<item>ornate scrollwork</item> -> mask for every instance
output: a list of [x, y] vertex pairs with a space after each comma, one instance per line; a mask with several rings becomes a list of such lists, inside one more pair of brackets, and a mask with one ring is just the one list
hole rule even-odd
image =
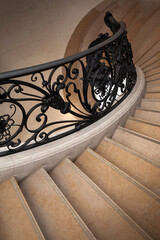
[[14, 121], [9, 114], [4, 114], [6, 115], [1, 115], [0, 118], [0, 140], [4, 138], [6, 139], [11, 136], [10, 130], [11, 126], [15, 123]]
[[[0, 80], [0, 102], [1, 106], [0, 125], [0, 146], [6, 146], [11, 152], [15, 152], [26, 149], [46, 143], [67, 135], [76, 131], [92, 123], [102, 117], [123, 100], [132, 89], [136, 81], [136, 71], [132, 59], [132, 52], [130, 43], [128, 42], [126, 29], [125, 29], [111, 41], [112, 37], [107, 33], [103, 34], [99, 34], [98, 38], [89, 45], [89, 50], [94, 49], [81, 57], [74, 58], [64, 63], [59, 62], [53, 66], [45, 70], [21, 75], [29, 78], [20, 80], [12, 77]], [[115, 35], [120, 28], [120, 24], [114, 19], [111, 13], [107, 12], [104, 19], [105, 23]], [[66, 116], [61, 120], [54, 120], [58, 111]], [[4, 112], [6, 111], [5, 104], [8, 104], [13, 111], [11, 114]], [[7, 154], [2, 152], [1, 155]]]

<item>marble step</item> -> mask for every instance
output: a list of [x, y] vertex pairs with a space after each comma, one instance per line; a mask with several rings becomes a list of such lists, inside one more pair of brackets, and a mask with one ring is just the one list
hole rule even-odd
[[148, 121], [133, 117], [129, 117], [126, 122], [124, 126], [126, 128], [142, 134], [158, 140], [160, 141], [160, 124], [158, 124]]
[[21, 240], [19, 239], [28, 240], [42, 240], [46, 239], [44, 238], [40, 229], [27, 203], [14, 177], [10, 178], [12, 179], [7, 180], [1, 184], [0, 185], [0, 239], [5, 240]]
[[113, 239], [125, 240], [132, 239], [151, 239], [151, 237], [136, 223], [112, 200], [89, 178], [71, 161], [67, 158], [51, 171], [50, 175], [75, 209], [93, 233], [97, 239], [104, 239], [102, 240]]
[[[150, 44], [150, 48], [145, 51], [143, 49], [139, 51], [139, 52], [134, 53], [139, 55], [139, 59], [136, 63], [142, 70], [143, 71], [150, 66], [156, 62], [159, 61], [160, 57], [160, 50], [159, 52], [160, 46], [160, 41], [155, 41], [151, 46]], [[141, 55], [140, 51], [142, 52], [142, 53]]]
[[[143, 57], [145, 54], [145, 59], [148, 55], [148, 51], [156, 44], [159, 39], [159, 32], [160, 26], [159, 24], [160, 12], [158, 7], [157, 10], [148, 20], [143, 26], [140, 31], [136, 35], [132, 42], [132, 47], [134, 59], [135, 59], [137, 63], [138, 60], [138, 67], [139, 65], [139, 59], [141, 58], [142, 63], [144, 63], [144, 59]], [[148, 32], [150, 32], [150, 36], [148, 38], [146, 37]], [[158, 45], [157, 47], [157, 51], [159, 51]], [[152, 56], [151, 53], [148, 58]]]
[[140, 107], [141, 107], [145, 109], [151, 109], [149, 110], [153, 111], [151, 110], [160, 111], [160, 99], [142, 99], [141, 102]]
[[147, 69], [144, 73], [146, 78], [149, 78], [151, 76], [159, 75], [160, 71], [160, 63], [158, 63], [156, 67], [154, 67], [151, 69], [147, 71]]
[[135, 118], [143, 119], [149, 121], [153, 122], [154, 123], [160, 124], [160, 111], [157, 111], [148, 109], [140, 108], [136, 108], [134, 115]]
[[151, 74], [149, 73], [145, 74], [145, 78], [146, 82], [158, 79], [160, 78], [160, 72], [158, 72], [156, 73]]
[[43, 233], [46, 239], [67, 240], [82, 239], [80, 240], [95, 239], [95, 238], [92, 234], [67, 200], [61, 192], [45, 170], [41, 168], [25, 179], [20, 185], [21, 188], [26, 198], [29, 205], [32, 210]]
[[159, 59], [157, 60], [156, 60], [151, 63], [150, 63], [144, 67], [142, 68], [141, 68], [144, 73], [145, 74], [149, 72], [155, 71], [156, 73], [158, 68], [159, 70], [160, 63], [160, 59]]
[[146, 86], [155, 85], [160, 84], [160, 79], [155, 79], [157, 80], [153, 80], [146, 82]]
[[153, 92], [160, 92], [160, 84], [155, 84], [153, 85], [147, 85], [146, 89], [146, 93], [148, 92], [152, 93], [151, 92], [155, 93]]
[[160, 230], [159, 226], [160, 218], [160, 198], [155, 194], [146, 188], [138, 182], [125, 173], [110, 162], [94, 151], [88, 148], [87, 150], [82, 153], [80, 157], [75, 161], [76, 166], [77, 166], [99, 187], [122, 209], [140, 226], [154, 239], [158, 239], [160, 235]]
[[160, 141], [154, 139], [133, 131], [119, 126], [115, 131], [112, 137], [112, 139], [139, 153], [151, 159], [160, 163]]
[[156, 162], [151, 159], [147, 158], [127, 147], [117, 142], [112, 139], [105, 137], [98, 146], [95, 151], [105, 158], [120, 169], [149, 189], [153, 192], [159, 196], [160, 196], [160, 164]]
[[160, 99], [160, 91], [159, 91], [152, 93], [153, 92], [149, 92], [145, 93], [144, 98], [149, 99]]

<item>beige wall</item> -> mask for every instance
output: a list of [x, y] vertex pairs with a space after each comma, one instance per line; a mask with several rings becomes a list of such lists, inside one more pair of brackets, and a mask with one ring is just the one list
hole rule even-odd
[[[61, 0], [57, 1], [53, 0], [5, 0], [1, 6], [0, 11], [1, 32], [0, 37], [0, 49], [1, 53], [0, 62], [0, 72], [7, 71], [43, 63], [55, 60], [59, 58], [63, 58], [67, 46], [72, 34], [83, 18], [87, 15], [91, 16], [90, 10], [94, 9], [94, 16], [104, 8], [103, 4], [99, 7], [100, 0]], [[64, 120], [72, 120], [76, 118], [70, 114], [61, 115], [60, 111], [50, 108], [47, 112], [48, 122]], [[43, 120], [39, 123], [36, 120], [37, 112], [40, 111], [40, 107], [32, 113], [29, 119], [28, 124], [31, 129], [36, 129], [42, 124]], [[13, 108], [9, 108], [10, 104], [3, 104], [1, 107], [1, 114], [8, 113], [12, 116]], [[22, 119], [22, 115], [18, 107], [14, 118], [16, 123], [20, 124]], [[38, 103], [33, 101], [31, 102], [24, 102], [22, 104], [26, 111], [36, 104]], [[19, 136], [22, 140], [25, 135], [25, 139], [30, 137], [31, 134], [27, 131], [24, 130]], [[24, 98], [24, 95], [15, 93], [12, 91], [12, 97]], [[40, 76], [34, 84], [42, 87], [42, 82]], [[83, 34], [85, 34], [89, 26], [84, 21], [82, 28], [85, 30]], [[24, 77], [20, 77], [20, 80], [31, 82], [30, 80], [31, 76]], [[24, 92], [31, 93], [31, 89], [23, 86]], [[39, 93], [32, 89], [32, 94], [40, 96]], [[49, 72], [45, 72], [45, 79], [48, 79]], [[60, 74], [63, 68], [60, 68], [56, 71]], [[13, 133], [18, 129], [14, 127], [12, 127]], [[53, 81], [57, 78], [55, 73]], [[9, 87], [6, 84], [4, 88]], [[73, 48], [73, 44], [69, 47]], [[77, 98], [73, 100], [77, 102]], [[80, 36], [76, 35], [78, 39]], [[73, 54], [72, 50], [70, 54]]]
[[30, 0], [1, 0], [0, 15], [0, 55], [0, 72], [6, 71], [38, 64], [62, 58], [71, 35], [78, 24], [85, 15], [93, 8], [103, 1], [101, 0]]

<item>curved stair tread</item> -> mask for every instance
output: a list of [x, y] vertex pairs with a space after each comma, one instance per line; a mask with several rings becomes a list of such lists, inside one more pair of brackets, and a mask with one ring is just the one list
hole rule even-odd
[[89, 228], [98, 239], [121, 239], [125, 240], [132, 239], [153, 239], [141, 228], [116, 204], [112, 200], [94, 183], [71, 161], [68, 159], [66, 159], [62, 162], [49, 173], [52, 178], [81, 217]]
[[155, 85], [160, 84], [160, 77], [159, 79], [151, 80], [147, 82], [146, 81], [146, 86], [148, 86], [153, 85], [151, 86]]
[[[159, 30], [160, 25], [159, 21], [160, 15], [160, 9], [158, 9], [152, 16], [144, 25], [140, 32], [136, 35], [133, 41], [131, 42], [132, 46], [133, 52], [139, 52], [139, 50], [142, 46], [143, 44], [143, 53], [150, 47], [148, 46], [152, 46], [159, 38], [157, 34]], [[144, 37], [145, 39], [148, 34], [148, 32], [150, 33], [150, 37], [149, 39], [150, 41], [145, 40], [145, 43], [144, 41]], [[136, 56], [133, 58], [136, 59]]]
[[152, 66], [153, 67], [144, 71], [145, 77], [148, 78], [149, 76], [153, 76], [159, 74], [160, 72], [160, 64], [158, 61], [156, 65], [155, 63], [156, 66], [155, 67], [153, 63]]
[[123, 171], [146, 187], [159, 196], [160, 196], [160, 164], [157, 163], [152, 160], [145, 157], [121, 144], [117, 142], [112, 139], [105, 137], [98, 146], [95, 151], [103, 157], [109, 161]]
[[79, 239], [83, 240], [88, 239], [95, 239], [95, 238], [75, 211], [55, 184], [46, 171], [43, 168], [35, 172], [21, 183], [20, 186], [32, 210], [43, 233], [46, 239], [55, 239], [64, 240]]
[[27, 203], [14, 177], [10, 178], [12, 179], [7, 180], [0, 185], [0, 238], [3, 240], [23, 239], [24, 240], [42, 240], [46, 239], [44, 238], [40, 229]]
[[145, 8], [147, 4], [147, 2], [144, 2], [138, 1], [134, 7], [129, 11], [123, 19], [123, 20], [126, 24], [127, 25], [127, 29], [129, 28], [132, 23], [136, 18], [137, 15], [138, 17], [140, 13], [141, 15], [142, 9], [143, 8]]
[[142, 108], [158, 111], [160, 111], [160, 99], [144, 99], [144, 97], [141, 101], [140, 107]]
[[[116, 129], [112, 139], [105, 137], [94, 151], [90, 149], [86, 150], [73, 164], [69, 159], [65, 160], [52, 170], [51, 176], [60, 188], [59, 189], [49, 176], [44, 169], [39, 170], [22, 182], [21, 186], [36, 218], [37, 222], [34, 218], [32, 213], [25, 200], [14, 178], [3, 183], [0, 187], [0, 207], [2, 204], [0, 216], [2, 233], [1, 237], [6, 240], [19, 239], [38, 239], [44, 239], [38, 224], [45, 232], [45, 228], [50, 227], [50, 236], [45, 233], [51, 239], [57, 234], [57, 239], [95, 239], [89, 229], [90, 228], [97, 238], [103, 240], [108, 239], [112, 240], [145, 239], [159, 239], [159, 231], [160, 227], [158, 217], [159, 208], [153, 207], [154, 203], [149, 206], [149, 202], [157, 201], [160, 191], [159, 183], [160, 179], [160, 136], [159, 132], [160, 120], [160, 74], [159, 70], [160, 64], [160, 41], [159, 37], [160, 27], [159, 21], [160, 17], [159, 1], [141, 0], [120, 0], [116, 1], [107, 0], [105, 4], [118, 20], [123, 20], [127, 24], [128, 36], [133, 46], [133, 53], [136, 64], [141, 67], [145, 74], [146, 80], [146, 92], [140, 104], [140, 108], [137, 108], [133, 117], [129, 117], [124, 128], [120, 127]], [[106, 25], [102, 27], [102, 20], [98, 20], [100, 15], [104, 10], [96, 8], [97, 19], [92, 23], [91, 16], [89, 16], [90, 22], [88, 28], [83, 29], [83, 36], [79, 32], [80, 39], [77, 45], [83, 47], [88, 45], [93, 39], [93, 34], [100, 32], [99, 28], [106, 33]], [[8, 215], [2, 214], [8, 209], [13, 213], [9, 222], [7, 219]], [[110, 179], [108, 187], [108, 197], [105, 193], [105, 185]], [[14, 195], [18, 192], [17, 203], [14, 203], [16, 197], [9, 197]], [[7, 228], [7, 239], [4, 230], [4, 221]], [[112, 199], [113, 190], [116, 197], [114, 203]], [[53, 229], [53, 215], [55, 216], [56, 222]], [[12, 187], [11, 194], [5, 192]], [[15, 204], [19, 204], [18, 210], [14, 208]], [[80, 170], [83, 170], [92, 180], [91, 180]], [[19, 220], [24, 216], [25, 218], [24, 222]], [[42, 210], [47, 209], [48, 215]], [[77, 229], [74, 233], [72, 226]], [[66, 197], [70, 200], [71, 204], [67, 201]], [[126, 205], [121, 205], [123, 200]], [[128, 192], [123, 196], [124, 191]], [[80, 41], [84, 38], [84, 43]], [[22, 228], [17, 228], [17, 226], [22, 226]], [[53, 196], [48, 199], [47, 196]], [[135, 206], [138, 206], [134, 212]], [[140, 205], [142, 209], [138, 210]], [[64, 191], [64, 195], [60, 190]], [[131, 211], [126, 215], [127, 211]], [[73, 207], [78, 211], [76, 212]]]
[[112, 139], [124, 145], [145, 156], [155, 161], [160, 162], [160, 141], [154, 139], [146, 136], [142, 134], [134, 132], [134, 131], [124, 128], [123, 128], [119, 126], [115, 131], [112, 137]]
[[146, 89], [146, 93], [149, 92], [153, 92], [153, 93], [158, 91], [159, 93], [160, 91], [160, 84], [156, 84], [154, 85], [147, 85]]
[[[155, 123], [160, 124], [160, 111], [152, 110], [144, 108], [141, 108], [137, 107], [135, 111], [134, 116], [136, 118], [145, 119], [143, 120], [151, 121]], [[155, 97], [156, 99], [157, 93], [146, 93], [144, 97], [146, 97], [146, 95], [152, 95], [154, 99]], [[159, 99], [160, 97], [160, 92], [159, 94]]]
[[[160, 45], [160, 40], [153, 44], [150, 49], [149, 48], [143, 57], [141, 57], [141, 60], [143, 60], [141, 64], [139, 64], [142, 70], [147, 70], [145, 69], [152, 68], [157, 62], [159, 63], [160, 60], [160, 53], [159, 49]], [[158, 66], [160, 65], [158, 63]], [[144, 58], [146, 59], [143, 59]]]
[[129, 36], [129, 40], [132, 42], [137, 35], [141, 30], [145, 24], [154, 14], [160, 6], [160, 4], [157, 2], [156, 2], [153, 1], [149, 2], [145, 7], [143, 3], [144, 8], [143, 9], [132, 22], [130, 26], [128, 28]]
[[160, 50], [159, 52], [160, 46], [160, 40], [158, 40], [153, 43], [155, 44], [153, 44], [147, 49], [145, 51], [140, 49], [139, 52], [134, 53], [136, 56], [136, 61], [135, 63], [143, 70], [147, 67], [152, 65], [154, 62], [159, 61], [160, 57]]
[[153, 122], [144, 120], [139, 118], [131, 117], [129, 117], [126, 122], [124, 126], [126, 128], [131, 130], [142, 134], [155, 139], [160, 141], [160, 124], [157, 124]]
[[160, 233], [159, 225], [160, 219], [160, 197], [157, 196], [143, 186], [114, 165], [94, 151], [88, 148], [75, 162], [76, 166], [78, 166], [97, 186], [101, 188], [104, 193], [105, 193], [122, 209], [153, 238], [158, 240]]
[[153, 61], [145, 66], [141, 68], [144, 73], [146, 73], [158, 68], [159, 68], [160, 64], [160, 59], [155, 60], [157, 61]]
[[160, 79], [160, 73], [158, 70], [158, 72], [151, 74], [150, 73], [146, 74], [145, 73], [145, 78], [146, 82], [154, 80]]
[[159, 49], [160, 43], [159, 37], [158, 35], [159, 29], [160, 27], [151, 33], [154, 34], [149, 37], [151, 38], [145, 38], [145, 42], [142, 42], [136, 52], [134, 50], [134, 58], [135, 62], [139, 67], [143, 67], [147, 66], [153, 62], [159, 59], [160, 53]]

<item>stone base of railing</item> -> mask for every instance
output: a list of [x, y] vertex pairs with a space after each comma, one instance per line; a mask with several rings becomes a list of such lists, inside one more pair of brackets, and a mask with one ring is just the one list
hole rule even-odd
[[63, 138], [53, 142], [28, 150], [6, 156], [0, 158], [0, 182], [1, 182], [14, 175], [18, 181], [22, 180], [32, 173], [37, 169], [43, 166], [48, 172], [61, 161], [68, 156], [73, 161], [83, 152], [85, 148], [89, 147], [93, 149], [96, 147], [105, 135], [111, 137], [115, 130], [118, 125], [123, 126], [126, 120], [129, 115], [133, 115], [135, 108], [139, 103], [143, 95], [145, 87], [145, 80], [144, 75], [140, 68], [136, 67], [137, 73], [137, 81], [132, 91], [124, 101], [112, 111], [104, 117], [98, 121], [87, 127], [75, 133]]

